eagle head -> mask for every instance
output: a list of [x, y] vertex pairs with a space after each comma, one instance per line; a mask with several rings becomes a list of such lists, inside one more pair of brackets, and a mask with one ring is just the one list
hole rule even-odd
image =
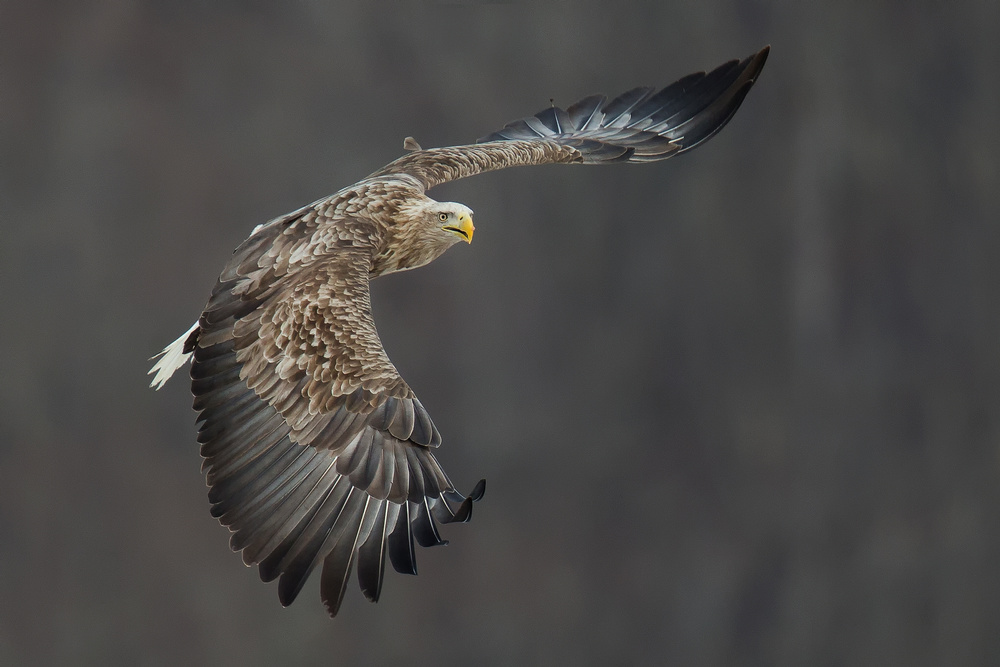
[[451, 236], [446, 237], [453, 243], [460, 240], [470, 243], [475, 229], [472, 219], [473, 211], [465, 205], [452, 202], [443, 202], [431, 207], [431, 215], [433, 215], [440, 230]]
[[373, 273], [378, 274], [416, 268], [434, 260], [459, 241], [470, 243], [475, 229], [472, 221], [473, 211], [463, 204], [452, 202], [438, 202], [424, 197], [424, 199], [404, 208], [396, 223], [388, 227], [388, 242], [385, 249], [374, 262]]

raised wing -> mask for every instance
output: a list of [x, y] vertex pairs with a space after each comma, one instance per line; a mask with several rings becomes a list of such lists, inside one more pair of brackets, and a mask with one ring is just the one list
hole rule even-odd
[[734, 115], [762, 69], [769, 51], [768, 46], [752, 56], [728, 62], [709, 73], [699, 72], [685, 77], [657, 92], [652, 88], [636, 88], [608, 102], [605, 96], [597, 95], [585, 98], [565, 110], [553, 106], [533, 116], [510, 123], [500, 130], [478, 140], [477, 144], [412, 151], [372, 175], [404, 173], [414, 176], [428, 189], [445, 182], [492, 170], [516, 166], [552, 163], [601, 164], [615, 162], [645, 162], [665, 159], [693, 148], [717, 133]]
[[482, 496], [483, 482], [468, 498], [458, 493], [431, 452], [442, 440], [432, 420], [386, 356], [372, 321], [368, 289], [373, 234], [370, 222], [348, 219], [330, 223], [328, 206], [314, 205], [256, 231], [236, 252], [220, 279], [188, 345], [193, 345], [192, 386], [201, 423], [199, 435], [214, 516], [233, 531], [231, 543], [248, 565], [258, 563], [262, 580], [278, 579], [279, 600], [286, 606], [294, 600], [312, 570], [322, 562], [321, 596], [331, 616], [337, 613], [355, 559], [363, 593], [374, 602], [380, 595], [386, 557], [399, 572], [416, 574], [413, 541], [425, 546], [444, 544], [435, 524], [469, 520], [472, 502]]

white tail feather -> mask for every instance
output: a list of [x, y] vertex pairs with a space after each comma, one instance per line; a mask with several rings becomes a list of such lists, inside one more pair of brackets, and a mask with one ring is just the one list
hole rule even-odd
[[184, 344], [193, 331], [199, 326], [197, 321], [187, 331], [151, 359], [159, 358], [147, 374], [155, 374], [150, 386], [156, 390], [160, 389], [179, 367], [188, 361], [192, 354], [183, 352]]

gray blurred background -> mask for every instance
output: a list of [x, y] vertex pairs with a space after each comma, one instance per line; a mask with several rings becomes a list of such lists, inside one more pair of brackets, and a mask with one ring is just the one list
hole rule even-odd
[[[1000, 662], [1000, 302], [1000, 4], [993, 2], [682, 2], [531, 5], [463, 3], [341, 5], [315, 2], [3, 2], [0, 14], [0, 664], [423, 664], [986, 665]], [[722, 133], [690, 154], [655, 165], [513, 169], [450, 184], [431, 193], [476, 210], [477, 238], [426, 268], [375, 282], [374, 307], [385, 346], [446, 437], [439, 459], [464, 491], [485, 476], [490, 486], [470, 525], [445, 528], [450, 547], [418, 551], [420, 577], [387, 574], [381, 603], [367, 604], [353, 581], [338, 619], [327, 619], [312, 581], [288, 610], [228, 546], [228, 533], [209, 516], [187, 383], [179, 376], [158, 394], [147, 389], [148, 358], [193, 323], [227, 257], [255, 225], [346, 186], [401, 154], [406, 134], [429, 146], [465, 143], [550, 104], [675, 80], [771, 43], [771, 58], [743, 107]]]

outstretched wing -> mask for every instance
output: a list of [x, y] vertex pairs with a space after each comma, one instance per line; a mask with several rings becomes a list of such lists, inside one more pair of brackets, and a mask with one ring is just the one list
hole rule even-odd
[[467, 521], [474, 501], [482, 495], [482, 485], [467, 498], [457, 492], [431, 452], [442, 440], [429, 415], [385, 355], [372, 320], [368, 287], [374, 222], [349, 218], [331, 219], [339, 207], [323, 202], [262, 227], [239, 248], [218, 281], [193, 338], [192, 386], [200, 424], [199, 436], [214, 515], [234, 532], [230, 543], [248, 565], [256, 563], [265, 582], [279, 577], [279, 600], [286, 606], [294, 600], [311, 571], [322, 562], [321, 596], [331, 616], [337, 613], [355, 559], [363, 593], [374, 602], [379, 597], [387, 555], [397, 571], [416, 574], [413, 541], [425, 546], [443, 544], [434, 522]]
[[500, 130], [481, 139], [476, 144], [414, 151], [396, 160], [371, 176], [404, 173], [414, 176], [428, 189], [445, 182], [505, 167], [552, 163], [602, 164], [612, 162], [644, 162], [665, 159], [693, 148], [717, 133], [733, 116], [761, 71], [770, 49], [766, 47], [743, 61], [733, 60], [708, 73], [700, 72], [685, 77], [657, 92], [652, 88], [636, 88], [608, 102], [605, 96], [597, 95], [585, 98], [565, 110], [553, 106], [533, 116], [510, 123]]

